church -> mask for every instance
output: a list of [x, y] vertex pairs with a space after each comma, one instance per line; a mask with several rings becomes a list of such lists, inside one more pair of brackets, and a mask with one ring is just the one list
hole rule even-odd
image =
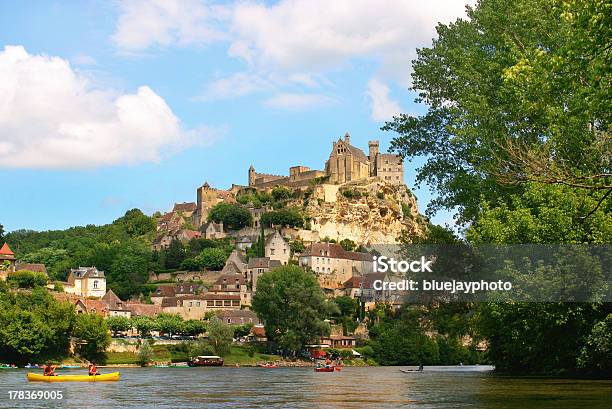
[[379, 150], [379, 141], [369, 141], [369, 154], [367, 155], [359, 148], [351, 144], [349, 132], [343, 137], [334, 142], [329, 157], [326, 162], [324, 171], [314, 170], [304, 166], [297, 166], [291, 167], [288, 176], [257, 173], [252, 165], [249, 169], [248, 176], [249, 187], [262, 188], [267, 188], [279, 185], [297, 188], [308, 186], [312, 180], [318, 179], [327, 183], [338, 184], [361, 180], [371, 177], [376, 177], [389, 183], [397, 185], [404, 185], [403, 168], [403, 161], [400, 155], [385, 153], [381, 154]]

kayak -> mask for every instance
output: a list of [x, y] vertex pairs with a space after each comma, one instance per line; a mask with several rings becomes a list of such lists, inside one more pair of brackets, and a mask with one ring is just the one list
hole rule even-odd
[[315, 372], [334, 372], [335, 370], [336, 369], [332, 366], [328, 367], [316, 367], [314, 368]]
[[114, 373], [102, 374], [94, 376], [84, 375], [68, 375], [46, 376], [40, 374], [28, 373], [27, 376], [28, 381], [33, 382], [91, 382], [114, 381], [119, 381], [120, 377], [119, 371]]
[[400, 372], [407, 373], [421, 373], [424, 371], [422, 370], [417, 369], [415, 370], [410, 370], [400, 369], [399, 368]]

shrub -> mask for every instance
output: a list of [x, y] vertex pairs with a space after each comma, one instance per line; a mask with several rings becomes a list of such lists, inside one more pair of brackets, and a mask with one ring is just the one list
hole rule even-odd
[[44, 273], [28, 271], [29, 270], [22, 270], [18, 271], [9, 273], [7, 279], [10, 283], [14, 283], [17, 287], [22, 288], [32, 288], [38, 286], [45, 286], [47, 283], [47, 277]]

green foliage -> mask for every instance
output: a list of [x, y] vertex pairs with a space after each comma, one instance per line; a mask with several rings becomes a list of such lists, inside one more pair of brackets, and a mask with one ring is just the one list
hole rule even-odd
[[66, 302], [58, 302], [43, 288], [34, 288], [31, 293], [0, 293], [0, 362], [14, 362], [18, 364], [24, 364], [28, 362], [40, 362], [51, 358], [64, 356], [68, 353], [69, 338], [73, 330], [75, 317], [73, 306]]
[[145, 340], [140, 346], [137, 353], [137, 362], [141, 367], [145, 367], [152, 361], [153, 357], [153, 350], [149, 342]]
[[154, 320], [148, 317], [144, 316], [133, 316], [130, 320], [131, 327], [136, 329], [141, 336], [147, 336], [151, 330], [156, 329], [156, 324]]
[[237, 230], [252, 225], [253, 221], [250, 213], [246, 208], [239, 204], [232, 204], [221, 202], [212, 208], [209, 213], [208, 219], [217, 223], [223, 222], [225, 228], [231, 230]]
[[263, 321], [268, 339], [278, 344], [280, 348], [286, 351], [300, 351], [305, 344], [316, 343], [319, 337], [329, 334], [329, 325], [323, 320], [329, 313], [329, 306], [325, 301], [325, 296], [315, 277], [296, 266], [288, 265], [265, 273], [258, 279], [257, 290], [252, 302], [253, 309]]
[[195, 258], [185, 258], [181, 263], [180, 268], [181, 270], [192, 271], [198, 271], [201, 269], [201, 265], [199, 261]]
[[24, 270], [17, 271], [8, 273], [7, 281], [11, 284], [13, 284], [19, 288], [32, 288], [38, 286], [46, 286], [47, 282], [47, 276], [43, 273], [39, 272], [35, 272]]
[[176, 239], [173, 239], [168, 247], [165, 251], [165, 267], [171, 269], [175, 269], [179, 268], [186, 256], [184, 247], [181, 241]]
[[291, 198], [293, 194], [291, 190], [288, 188], [281, 186], [277, 186], [272, 189], [272, 198], [277, 202]]
[[233, 327], [234, 333], [234, 338], [239, 338], [244, 337], [249, 335], [253, 326], [253, 324], [247, 323], [249, 324], [237, 325]]
[[218, 248], [205, 248], [195, 259], [195, 260], [201, 268], [205, 268], [211, 270], [218, 271], [222, 269], [226, 261], [229, 256], [228, 252], [222, 249]]
[[229, 353], [231, 344], [233, 340], [234, 331], [231, 326], [224, 323], [217, 317], [214, 317], [210, 319], [208, 326], [208, 339], [216, 354], [220, 356], [224, 356]]
[[411, 211], [411, 206], [406, 203], [402, 202], [401, 205], [404, 218], [413, 219], [412, 210]]
[[108, 327], [104, 318], [96, 314], [78, 314], [76, 317], [75, 327], [72, 335], [78, 340], [76, 350], [79, 355], [90, 361], [103, 362], [105, 359], [105, 352], [111, 342], [111, 338]]
[[161, 313], [157, 317], [155, 321], [155, 328], [162, 333], [170, 335], [181, 333], [183, 329], [183, 319], [180, 315], [176, 314]]
[[357, 247], [356, 243], [353, 241], [349, 239], [344, 239], [337, 243], [341, 245], [344, 250], [349, 251], [354, 251]]
[[65, 291], [62, 283], [59, 281], [55, 281], [54, 285], [53, 290], [60, 293]]
[[130, 319], [126, 317], [122, 316], [112, 316], [106, 319], [106, 323], [109, 329], [114, 333], [129, 331], [132, 327], [132, 323]]
[[290, 242], [290, 249], [292, 254], [300, 254], [304, 252], [305, 250], [305, 246], [303, 241], [299, 238]]
[[609, 313], [605, 319], [596, 323], [592, 328], [590, 333], [581, 349], [577, 363], [579, 368], [587, 370], [589, 373], [597, 375], [604, 375], [612, 373], [612, 313]]
[[207, 331], [206, 325], [203, 321], [190, 319], [183, 322], [183, 326], [181, 332], [186, 335], [197, 336]]
[[261, 218], [261, 224], [269, 227], [273, 226], [282, 227], [289, 227], [300, 228], [304, 226], [304, 217], [301, 211], [297, 208], [283, 208], [285, 209], [276, 210], [264, 213]]

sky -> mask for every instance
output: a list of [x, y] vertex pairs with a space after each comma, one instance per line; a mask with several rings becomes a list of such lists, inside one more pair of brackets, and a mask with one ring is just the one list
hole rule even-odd
[[[430, 46], [438, 22], [448, 23], [465, 14], [464, 0], [333, 0], [305, 0], [217, 2], [198, 0], [64, 1], [4, 1], [0, 2], [0, 222], [8, 232], [18, 229], [48, 230], [80, 225], [109, 223], [135, 206], [148, 214], [170, 210], [174, 202], [195, 201], [195, 189], [206, 181], [216, 188], [229, 188], [232, 183], [247, 184], [247, 168], [252, 164], [259, 173], [288, 174], [288, 167], [298, 164], [322, 170], [334, 141], [349, 131], [352, 143], [367, 152], [367, 141], [377, 138], [385, 151], [395, 135], [379, 128], [399, 113], [421, 115], [427, 108], [414, 102], [416, 94], [410, 90], [411, 62], [418, 48]], [[426, 185], [414, 187], [415, 170], [423, 159], [405, 163], [405, 180], [418, 199], [421, 212], [434, 195]], [[452, 213], [440, 212], [431, 220], [439, 224], [452, 224]]]

